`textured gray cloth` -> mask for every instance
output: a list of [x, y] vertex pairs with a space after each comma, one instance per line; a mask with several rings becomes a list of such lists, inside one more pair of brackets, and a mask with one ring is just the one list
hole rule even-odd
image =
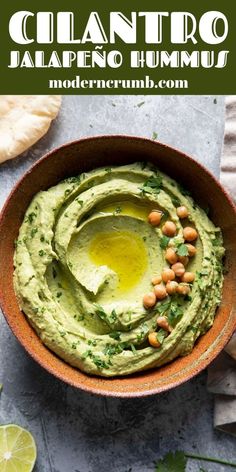
[[221, 172], [220, 177], [221, 183], [226, 187], [236, 203], [236, 96], [227, 96], [226, 99], [226, 110], [225, 129], [225, 133], [223, 151], [221, 161]]
[[[216, 394], [215, 402], [214, 421], [214, 426], [218, 429], [236, 436], [236, 333], [227, 346], [225, 350], [208, 369], [208, 390]], [[228, 96], [226, 99], [226, 108], [225, 131], [223, 151], [221, 161], [221, 169], [220, 178], [221, 182], [231, 195], [236, 203], [236, 96]]]

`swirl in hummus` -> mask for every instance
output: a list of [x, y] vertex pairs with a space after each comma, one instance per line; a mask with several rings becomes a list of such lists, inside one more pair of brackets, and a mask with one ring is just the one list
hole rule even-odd
[[223, 279], [222, 270], [222, 257], [224, 253], [221, 232], [210, 220], [204, 210], [199, 207], [182, 187], [151, 165], [136, 163], [119, 167], [101, 168], [64, 180], [46, 191], [39, 192], [32, 201], [26, 213], [16, 242], [14, 282], [15, 290], [21, 308], [45, 345], [68, 363], [88, 373], [106, 377], [125, 375], [163, 365], [177, 357], [186, 355], [192, 351], [196, 339], [207, 331], [213, 323], [216, 309], [220, 302]]

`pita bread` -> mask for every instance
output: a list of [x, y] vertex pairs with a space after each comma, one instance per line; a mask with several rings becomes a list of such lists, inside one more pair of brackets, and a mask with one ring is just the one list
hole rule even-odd
[[57, 95], [2, 95], [0, 98], [0, 163], [13, 158], [25, 151], [40, 139], [48, 130], [53, 119], [57, 116], [61, 103], [61, 96]]

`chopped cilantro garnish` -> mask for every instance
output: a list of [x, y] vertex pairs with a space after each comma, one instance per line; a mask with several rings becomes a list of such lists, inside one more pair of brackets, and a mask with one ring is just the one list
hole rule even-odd
[[45, 251], [41, 249], [41, 250], [38, 251], [39, 256], [42, 257], [47, 254], [46, 253]]
[[119, 354], [124, 350], [125, 344], [126, 343], [111, 344], [107, 343], [105, 348], [104, 350], [104, 354], [109, 356], [113, 356], [114, 355]]
[[223, 243], [222, 242], [221, 238], [215, 237], [216, 238], [212, 240], [212, 245], [215, 246], [219, 246]]
[[109, 367], [108, 363], [107, 363], [99, 357], [94, 355], [92, 355], [91, 358], [94, 364], [100, 369], [108, 369]]
[[97, 304], [95, 304], [95, 312], [100, 318], [101, 319], [107, 323], [107, 324], [111, 325], [117, 321], [117, 315], [115, 309], [113, 309], [110, 315], [106, 313], [102, 306]]
[[152, 138], [152, 140], [156, 140], [158, 136], [157, 132], [153, 131]]
[[200, 277], [209, 275], [209, 271], [206, 269], [202, 269], [201, 271], [197, 271], [197, 275]]
[[134, 354], [136, 354], [136, 349], [134, 344], [132, 343], [131, 342], [130, 346], [133, 353]]
[[203, 269], [200, 271], [196, 271], [196, 281], [201, 291], [202, 289], [203, 291], [206, 282], [206, 278], [203, 278], [209, 275], [209, 271], [207, 269]]
[[38, 232], [38, 228], [35, 227], [34, 229], [33, 227], [30, 233], [32, 238], [33, 238], [36, 233]]
[[169, 311], [169, 309], [171, 305], [171, 299], [168, 300], [163, 302], [162, 302], [157, 305], [157, 312], [160, 314], [164, 314], [168, 309]]
[[66, 189], [64, 193], [65, 196], [67, 196], [71, 194], [73, 190], [73, 188], [69, 189]]
[[168, 314], [168, 322], [171, 326], [175, 327], [175, 326], [182, 317], [183, 315], [183, 311], [180, 307], [175, 304], [172, 303], [170, 309], [169, 313]]
[[140, 331], [137, 335], [137, 342], [141, 342], [145, 339], [147, 334], [148, 334], [149, 330], [148, 324], [144, 323], [140, 326]]
[[119, 331], [115, 331], [111, 333], [110, 332], [109, 337], [111, 337], [112, 339], [119, 340], [120, 340], [121, 333]]
[[163, 330], [165, 329], [160, 329], [156, 334], [156, 338], [159, 342], [162, 345], [164, 341], [164, 340], [168, 335], [167, 331]]
[[70, 177], [64, 180], [65, 183], [78, 183], [79, 185], [80, 181], [80, 176], [72, 176], [74, 177]]
[[165, 314], [167, 315], [169, 324], [174, 327], [176, 325], [183, 315], [183, 310], [181, 309], [177, 303], [170, 299], [168, 300], [158, 304], [156, 310], [160, 315], [164, 315]]
[[172, 196], [171, 198], [172, 202], [175, 207], [179, 207], [181, 204], [180, 200], [175, 196]]
[[67, 333], [64, 331], [59, 331], [60, 336], [62, 337], [66, 336]]
[[101, 305], [96, 304], [95, 307], [96, 308], [95, 312], [100, 318], [101, 319], [106, 322], [108, 321], [108, 316], [105, 311]]
[[94, 355], [91, 350], [88, 350], [84, 352], [82, 356], [82, 359], [86, 359], [88, 356], [96, 366], [100, 369], [105, 368], [103, 369], [108, 369], [109, 367], [108, 363], [107, 363], [98, 356]]
[[158, 194], [160, 191], [162, 187], [162, 177], [159, 175], [153, 176], [155, 175], [153, 175], [146, 180], [140, 189], [142, 193], [154, 194]]
[[123, 342], [119, 342], [121, 343], [113, 344], [107, 343], [105, 348], [104, 350], [104, 354], [109, 356], [110, 357], [121, 353], [126, 349], [130, 350], [134, 353], [136, 353], [136, 349], [133, 343]]
[[169, 238], [169, 237], [165, 235], [161, 237], [160, 242], [160, 246], [162, 249], [166, 249], [171, 238]]
[[188, 329], [189, 330], [193, 332], [193, 333], [197, 333], [198, 329], [196, 326], [190, 325]]
[[111, 313], [110, 317], [112, 321], [116, 321], [117, 319], [117, 315], [115, 309], [113, 309]]
[[32, 212], [28, 214], [25, 219], [25, 222], [29, 222], [31, 224], [36, 217], [37, 216], [35, 212]]
[[89, 339], [88, 341], [88, 345], [96, 346], [97, 345], [97, 341], [94, 339], [95, 340]]
[[179, 256], [188, 256], [188, 248], [186, 244], [182, 243], [180, 243], [179, 245], [178, 243], [177, 249], [176, 251]]
[[92, 351], [90, 350], [85, 351], [82, 355], [82, 359], [86, 359], [87, 357], [91, 357], [92, 353]]

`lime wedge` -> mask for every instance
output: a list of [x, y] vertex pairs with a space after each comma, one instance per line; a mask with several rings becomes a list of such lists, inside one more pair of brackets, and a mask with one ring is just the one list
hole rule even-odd
[[33, 469], [35, 464], [37, 453], [36, 445], [33, 436], [29, 432], [22, 428], [16, 425], [11, 424], [9, 425], [4, 425], [0, 426], [0, 472], [31, 472]]

